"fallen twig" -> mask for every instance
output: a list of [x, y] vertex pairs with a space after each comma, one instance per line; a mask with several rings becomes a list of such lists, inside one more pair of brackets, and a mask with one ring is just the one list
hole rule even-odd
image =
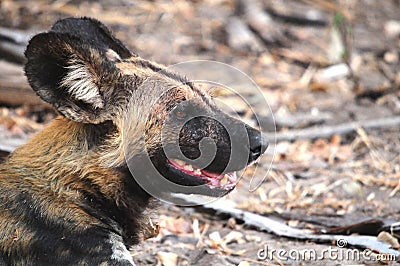
[[27, 141], [27, 139], [19, 138], [7, 138], [3, 139], [4, 138], [0, 139], [0, 151], [10, 153], [13, 151], [19, 146], [23, 144]]
[[289, 130], [284, 132], [270, 133], [265, 134], [266, 138], [270, 141], [290, 141], [300, 139], [308, 139], [325, 138], [330, 137], [334, 135], [340, 135], [347, 134], [351, 132], [355, 131], [359, 128], [369, 129], [391, 127], [400, 125], [400, 116], [392, 116], [394, 117], [381, 118], [370, 120], [364, 121], [350, 122], [332, 126], [319, 126], [311, 128], [295, 130]]
[[238, 0], [240, 12], [242, 12], [245, 19], [250, 28], [255, 32], [260, 39], [262, 39], [264, 43], [268, 45], [272, 44], [281, 46], [287, 42], [287, 38], [281, 29], [281, 26], [274, 22], [272, 18], [262, 7], [260, 1], [250, 0], [240, 0], [239, 2]]
[[263, 131], [270, 131], [275, 126], [278, 128], [286, 127], [284, 128], [305, 128], [314, 125], [318, 124], [322, 124], [329, 120], [333, 119], [333, 114], [326, 112], [319, 112], [315, 114], [311, 112], [305, 113], [286, 114], [280, 115], [276, 115], [273, 117], [270, 115], [266, 116], [262, 116], [256, 117]]
[[237, 17], [233, 17], [229, 19], [229, 20], [226, 26], [226, 31], [228, 36], [228, 40], [229, 46], [240, 51], [247, 51], [262, 52], [264, 49], [262, 44], [256, 37], [243, 21], [242, 21]]
[[[236, 219], [242, 220], [244, 224], [273, 234], [282, 237], [303, 240], [309, 240], [320, 243], [330, 243], [335, 242], [340, 247], [344, 248], [355, 247], [376, 252], [381, 254], [385, 254], [396, 257], [396, 261], [400, 261], [400, 251], [394, 249], [388, 244], [381, 242], [376, 236], [354, 235], [319, 234], [317, 234], [312, 231], [294, 228], [265, 216], [247, 211], [231, 207], [223, 200], [220, 199], [213, 202], [200, 206], [202, 208], [214, 210], [217, 213], [228, 215]], [[200, 205], [204, 203], [204, 199], [195, 197], [187, 197], [187, 195], [178, 194], [174, 194], [175, 199], [180, 199], [187, 203]]]
[[400, 261], [400, 253], [398, 250], [392, 249], [390, 245], [382, 242], [375, 236], [354, 235], [330, 235], [316, 234], [312, 232], [291, 227], [264, 216], [247, 211], [229, 207], [222, 200], [218, 200], [211, 203], [204, 205], [205, 208], [212, 209], [219, 213], [228, 214], [237, 219], [243, 220], [246, 225], [252, 226], [264, 231], [283, 237], [329, 243], [341, 241], [342, 247], [355, 247], [372, 250], [381, 254], [391, 254], [395, 256], [397, 261]]
[[28, 41], [33, 33], [29, 31], [25, 31], [16, 29], [0, 27], [0, 53], [2, 57], [5, 57], [14, 62], [19, 63], [24, 63], [25, 61], [24, 51], [28, 42]]
[[40, 99], [30, 87], [24, 74], [23, 67], [22, 65], [17, 64], [2, 60], [0, 60], [0, 103], [5, 103], [5, 104], [14, 106], [19, 105], [38, 105], [49, 108], [49, 105]]

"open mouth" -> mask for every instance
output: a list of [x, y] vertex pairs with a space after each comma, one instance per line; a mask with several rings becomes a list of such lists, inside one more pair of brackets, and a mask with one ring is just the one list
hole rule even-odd
[[235, 186], [237, 181], [237, 177], [236, 172], [222, 173], [215, 173], [204, 170], [178, 159], [167, 159], [168, 163], [174, 167], [177, 170], [196, 179], [200, 179], [211, 188], [217, 188], [225, 190], [232, 190]]

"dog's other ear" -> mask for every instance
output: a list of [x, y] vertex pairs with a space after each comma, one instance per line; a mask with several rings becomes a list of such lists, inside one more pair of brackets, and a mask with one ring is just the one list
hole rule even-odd
[[91, 18], [84, 17], [82, 18], [69, 18], [63, 19], [57, 22], [52, 26], [51, 31], [56, 32], [63, 33], [67, 33], [70, 35], [75, 36], [82, 40], [94, 46], [101, 47], [107, 50], [110, 49], [114, 51], [123, 59], [130, 58], [128, 57], [134, 56], [123, 44], [121, 41], [114, 37], [108, 28], [98, 20]]
[[[110, 111], [114, 91], [118, 84], [111, 84], [118, 80], [118, 72], [114, 64], [123, 58], [131, 56], [130, 52], [125, 48], [119, 40], [115, 39], [101, 23], [87, 19], [69, 19], [56, 22], [53, 31], [36, 35], [31, 40], [25, 52], [28, 61], [25, 67], [25, 72], [32, 87], [43, 100], [53, 105], [57, 110], [70, 119], [86, 123], [99, 123], [109, 119], [113, 115]], [[82, 32], [77, 31], [80, 24]]]

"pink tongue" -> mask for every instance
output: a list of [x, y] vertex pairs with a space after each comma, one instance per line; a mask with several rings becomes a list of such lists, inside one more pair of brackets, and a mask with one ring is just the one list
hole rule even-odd
[[201, 170], [202, 174], [206, 175], [207, 176], [212, 178], [216, 178], [220, 177], [221, 174], [210, 172], [209, 172], [205, 170]]

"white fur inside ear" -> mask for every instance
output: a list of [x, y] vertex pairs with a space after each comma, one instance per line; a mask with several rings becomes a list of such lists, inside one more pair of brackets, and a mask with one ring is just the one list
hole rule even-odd
[[101, 108], [105, 105], [99, 93], [98, 87], [96, 85], [93, 81], [93, 77], [89, 70], [81, 63], [80, 63], [75, 60], [74, 59], [68, 67], [67, 66], [68, 71], [67, 75], [62, 79], [61, 84], [62, 86], [66, 87], [71, 96], [78, 100], [83, 101], [92, 105], [96, 108]]
[[115, 62], [120, 62], [121, 60], [120, 56], [115, 51], [111, 49], [108, 49], [106, 52], [106, 56], [110, 61]]

